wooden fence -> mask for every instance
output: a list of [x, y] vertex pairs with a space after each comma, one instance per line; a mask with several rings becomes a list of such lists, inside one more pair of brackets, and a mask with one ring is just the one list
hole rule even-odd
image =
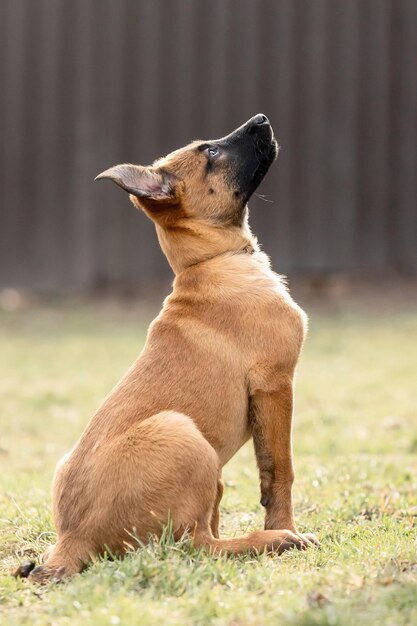
[[158, 247], [152, 225], [130, 205], [126, 195], [109, 184], [92, 182], [95, 174], [122, 160], [145, 164], [192, 139], [222, 136], [259, 111], [270, 117], [283, 151], [260, 190], [272, 203], [255, 197], [250, 204], [252, 225], [278, 271], [294, 273], [417, 271], [417, 0], [0, 0], [0, 287], [15, 286], [44, 290], [89, 289], [101, 286], [147, 287], [169, 277], [169, 270]]

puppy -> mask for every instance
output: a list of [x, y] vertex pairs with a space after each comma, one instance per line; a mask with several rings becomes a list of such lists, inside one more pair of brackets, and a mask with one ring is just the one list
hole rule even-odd
[[[300, 535], [294, 524], [291, 492], [294, 475], [291, 442], [294, 373], [306, 331], [306, 316], [291, 298], [280, 277], [271, 270], [267, 256], [261, 252], [249, 228], [247, 202], [264, 177], [277, 155], [278, 146], [267, 118], [260, 113], [227, 136], [215, 141], [196, 141], [147, 167], [125, 164], [110, 168], [96, 178], [112, 180], [130, 194], [131, 202], [155, 222], [159, 242], [175, 274], [173, 290], [150, 327], [143, 352], [95, 413], [75, 447], [58, 463], [53, 484], [53, 512], [58, 538], [39, 568], [27, 563], [16, 572], [39, 582], [80, 572], [91, 559], [107, 550], [122, 556], [134, 533], [143, 543], [152, 535], [160, 535], [163, 525], [171, 518], [176, 539], [188, 530], [196, 546], [204, 546], [213, 553], [280, 552], [293, 547], [301, 549], [317, 541], [313, 535]], [[254, 443], [260, 475], [261, 502], [266, 509], [265, 529], [245, 536], [219, 539], [219, 505], [223, 491], [221, 469], [251, 436]]]

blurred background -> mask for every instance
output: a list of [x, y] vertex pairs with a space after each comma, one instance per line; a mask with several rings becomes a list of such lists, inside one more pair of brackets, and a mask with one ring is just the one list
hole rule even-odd
[[333, 275], [414, 277], [417, 273], [417, 1], [406, 0], [0, 0], [0, 181], [0, 289], [24, 289], [46, 293], [114, 291], [146, 294], [171, 281], [171, 272], [160, 251], [152, 224], [132, 208], [126, 195], [109, 183], [93, 183], [94, 176], [111, 165], [128, 161], [146, 164], [193, 139], [223, 136], [259, 111], [268, 115], [283, 150], [259, 191], [268, 202], [255, 195], [251, 201], [251, 223], [277, 271], [318, 281]]

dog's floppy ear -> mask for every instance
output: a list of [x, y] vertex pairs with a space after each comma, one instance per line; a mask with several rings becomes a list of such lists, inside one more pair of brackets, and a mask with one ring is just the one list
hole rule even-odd
[[146, 199], [156, 203], [160, 202], [165, 203], [175, 203], [176, 189], [175, 180], [174, 176], [159, 168], [138, 166], [131, 164], [120, 164], [106, 170], [97, 176], [94, 180], [109, 179], [140, 200], [143, 199], [145, 202], [139, 204], [147, 204]]

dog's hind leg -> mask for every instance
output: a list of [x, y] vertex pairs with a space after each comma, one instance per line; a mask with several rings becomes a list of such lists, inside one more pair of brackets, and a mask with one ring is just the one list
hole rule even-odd
[[[223, 492], [223, 483], [219, 477], [219, 469], [218, 458], [214, 450], [188, 417], [173, 413], [155, 417], [154, 428], [158, 423], [168, 436], [171, 430], [176, 436], [166, 451], [162, 448], [154, 453], [158, 461], [157, 466], [161, 466], [162, 460], [166, 465], [167, 475], [173, 475], [177, 478], [168, 491], [164, 491], [163, 498], [165, 511], [171, 511], [178, 536], [186, 529], [191, 530], [193, 545], [208, 549], [213, 554], [227, 553], [236, 554], [265, 552], [282, 554], [287, 549], [304, 549], [311, 544], [308, 538], [299, 536], [287, 529], [258, 531], [248, 535], [227, 539], [218, 538], [219, 516], [219, 505]], [[152, 508], [157, 509], [159, 503], [155, 501]], [[152, 460], [148, 457], [148, 467]], [[151, 489], [155, 494], [155, 486]], [[181, 454], [176, 453], [180, 448]]]
[[[188, 416], [173, 412], [164, 412], [151, 417], [134, 427], [121, 438], [116, 447], [119, 461], [124, 457], [125, 465], [122, 475], [129, 476], [129, 480], [123, 479], [118, 488], [119, 498], [118, 514], [125, 528], [135, 528], [138, 537], [143, 543], [150, 533], [160, 534], [161, 526], [158, 520], [163, 523], [170, 517], [173, 524], [174, 538], [180, 538], [186, 529], [191, 532], [193, 544], [207, 549], [213, 553], [225, 553], [240, 554], [250, 552], [254, 553], [263, 551], [280, 553], [291, 548], [304, 549], [310, 544], [308, 540], [298, 536], [290, 530], [266, 530], [230, 539], [217, 538], [219, 518], [218, 510], [224, 484], [219, 480], [219, 459], [214, 449]], [[111, 523], [115, 523], [115, 511], [110, 509], [106, 515], [112, 514]]]
[[[174, 538], [179, 539], [186, 530], [191, 532], [194, 544], [205, 548], [214, 553], [241, 553], [267, 550], [279, 552], [292, 547], [305, 548], [307, 543], [289, 531], [264, 531], [232, 539], [218, 539], [219, 507], [223, 486], [219, 476], [219, 459], [214, 449], [187, 415], [167, 411], [155, 415], [138, 424], [100, 448], [84, 468], [83, 481], [78, 485], [81, 497], [64, 498], [63, 494], [69, 493], [68, 477], [73, 469], [70, 456], [67, 462], [70, 466], [60, 478], [60, 486], [55, 495], [60, 495], [54, 507], [59, 520], [57, 542], [42, 565], [33, 568], [32, 564], [21, 567], [16, 574], [37, 582], [58, 580], [82, 571], [94, 555], [100, 555], [106, 550], [116, 555], [123, 555], [132, 544], [132, 536], [144, 544], [152, 534], [160, 537], [164, 525], [171, 520]], [[72, 487], [81, 473], [72, 472]]]
[[34, 562], [27, 563], [19, 567], [14, 574], [17, 577], [29, 578], [31, 581], [41, 583], [52, 581], [61, 581], [63, 577], [69, 576], [81, 572], [91, 559], [90, 555], [94, 551], [89, 549], [89, 545], [78, 538], [72, 538], [68, 536], [62, 536], [55, 545], [50, 548], [44, 556], [42, 565], [36, 566]]

